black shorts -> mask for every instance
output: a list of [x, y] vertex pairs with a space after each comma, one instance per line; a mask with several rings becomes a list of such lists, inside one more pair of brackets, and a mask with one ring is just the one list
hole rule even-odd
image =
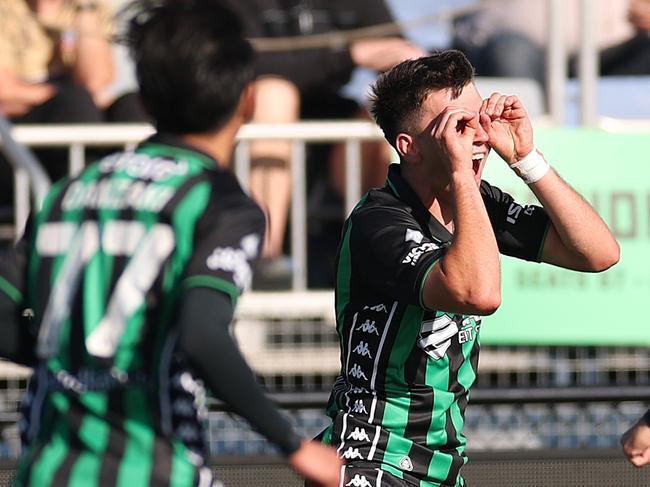
[[[364, 462], [360, 464], [346, 464], [343, 468], [344, 480], [338, 485], [346, 487], [414, 487], [414, 484], [394, 476], [388, 472], [381, 470], [379, 464]], [[313, 487], [316, 485], [306, 480], [305, 487]]]

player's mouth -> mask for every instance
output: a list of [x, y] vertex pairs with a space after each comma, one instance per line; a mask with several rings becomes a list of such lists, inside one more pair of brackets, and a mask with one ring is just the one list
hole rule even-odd
[[483, 163], [484, 160], [487, 155], [487, 152], [477, 152], [472, 155], [472, 160], [473, 170], [475, 174], [475, 175], [480, 176], [481, 171]]

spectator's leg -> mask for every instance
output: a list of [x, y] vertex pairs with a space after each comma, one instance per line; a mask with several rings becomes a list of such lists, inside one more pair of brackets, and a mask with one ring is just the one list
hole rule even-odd
[[[291, 143], [286, 141], [259, 140], [251, 144], [251, 159], [250, 188], [253, 196], [267, 213], [269, 225], [263, 255], [272, 258], [277, 257], [282, 254], [291, 195], [291, 177], [289, 164], [291, 156]], [[254, 123], [286, 123], [295, 122], [299, 119], [300, 97], [298, 90], [293, 83], [279, 78], [267, 77], [256, 80], [256, 106], [253, 118]]]
[[[390, 147], [384, 140], [377, 142], [370, 142], [362, 143], [361, 148], [361, 152], [362, 172], [361, 177], [362, 181], [361, 194], [363, 194], [371, 188], [384, 186], [387, 174], [387, 169], [392, 156], [392, 152]], [[335, 191], [343, 198], [345, 194], [345, 173], [346, 167], [345, 144], [338, 144], [332, 148], [330, 159], [330, 182]], [[364, 109], [360, 109], [355, 115], [356, 119], [366, 120], [371, 121], [370, 114]]]

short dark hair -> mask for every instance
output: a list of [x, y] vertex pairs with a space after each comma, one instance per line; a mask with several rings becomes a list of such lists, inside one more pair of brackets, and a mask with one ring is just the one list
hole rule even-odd
[[402, 62], [380, 76], [371, 88], [370, 103], [370, 110], [376, 122], [384, 133], [385, 137], [391, 145], [395, 146], [397, 134], [409, 129], [409, 125], [418, 114], [422, 104], [426, 98], [431, 92], [450, 88], [453, 99], [458, 97], [464, 87], [472, 81], [474, 76], [474, 69], [464, 54], [458, 50], [448, 49], [434, 52], [428, 56]]
[[210, 132], [218, 129], [230, 119], [238, 105], [242, 92], [254, 78], [253, 49], [244, 37], [241, 22], [234, 13], [215, 0], [138, 0], [131, 3], [123, 12], [130, 17], [125, 40], [129, 45], [135, 63], [138, 82], [143, 103], [154, 119], [158, 130], [177, 134]]

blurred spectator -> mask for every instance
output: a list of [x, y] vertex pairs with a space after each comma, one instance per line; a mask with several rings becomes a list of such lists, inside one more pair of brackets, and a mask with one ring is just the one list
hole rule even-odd
[[[253, 121], [260, 123], [286, 123], [304, 119], [368, 118], [366, 111], [356, 102], [342, 96], [339, 91], [349, 80], [355, 67], [366, 67], [380, 72], [405, 59], [422, 56], [424, 51], [400, 37], [395, 30], [383, 35], [350, 40], [341, 35], [343, 31], [392, 22], [392, 17], [383, 0], [366, 0], [351, 2], [344, 0], [231, 0], [232, 6], [244, 20], [248, 36], [254, 39], [303, 36], [331, 33], [318, 47], [268, 50], [263, 41], [258, 43], [258, 61], [257, 106]], [[289, 141], [257, 141], [251, 145], [252, 168], [251, 175], [251, 192], [267, 211], [270, 227], [265, 249], [265, 257], [274, 258], [282, 255], [290, 196], [290, 181], [289, 163], [291, 148]], [[387, 144], [363, 144], [363, 189], [383, 183], [390, 152]], [[342, 150], [335, 148], [330, 155], [328, 175], [318, 174], [315, 193], [328, 194], [322, 185], [328, 182], [340, 195], [344, 186], [344, 162]], [[309, 173], [314, 173], [313, 159], [308, 166]]]
[[[14, 123], [92, 123], [110, 121], [145, 121], [147, 118], [136, 94], [131, 93], [115, 99], [108, 89], [114, 78], [113, 55], [110, 42], [111, 28], [111, 10], [104, 0], [13, 0], [0, 2], [0, 112]], [[48, 150], [38, 154], [54, 179], [65, 174], [66, 151]]]
[[[548, 2], [536, 0], [482, 0], [479, 4], [479, 10], [456, 19], [453, 46], [465, 52], [476, 68], [478, 75], [489, 76], [524, 77], [533, 78], [543, 85], [545, 80], [545, 48], [547, 41]], [[597, 44], [600, 51], [600, 65], [601, 75], [650, 74], [650, 39], [647, 34], [650, 22], [650, 0], [594, 0], [591, 5], [595, 8]], [[579, 44], [580, 0], [568, 0], [562, 4], [567, 46], [574, 63]]]

